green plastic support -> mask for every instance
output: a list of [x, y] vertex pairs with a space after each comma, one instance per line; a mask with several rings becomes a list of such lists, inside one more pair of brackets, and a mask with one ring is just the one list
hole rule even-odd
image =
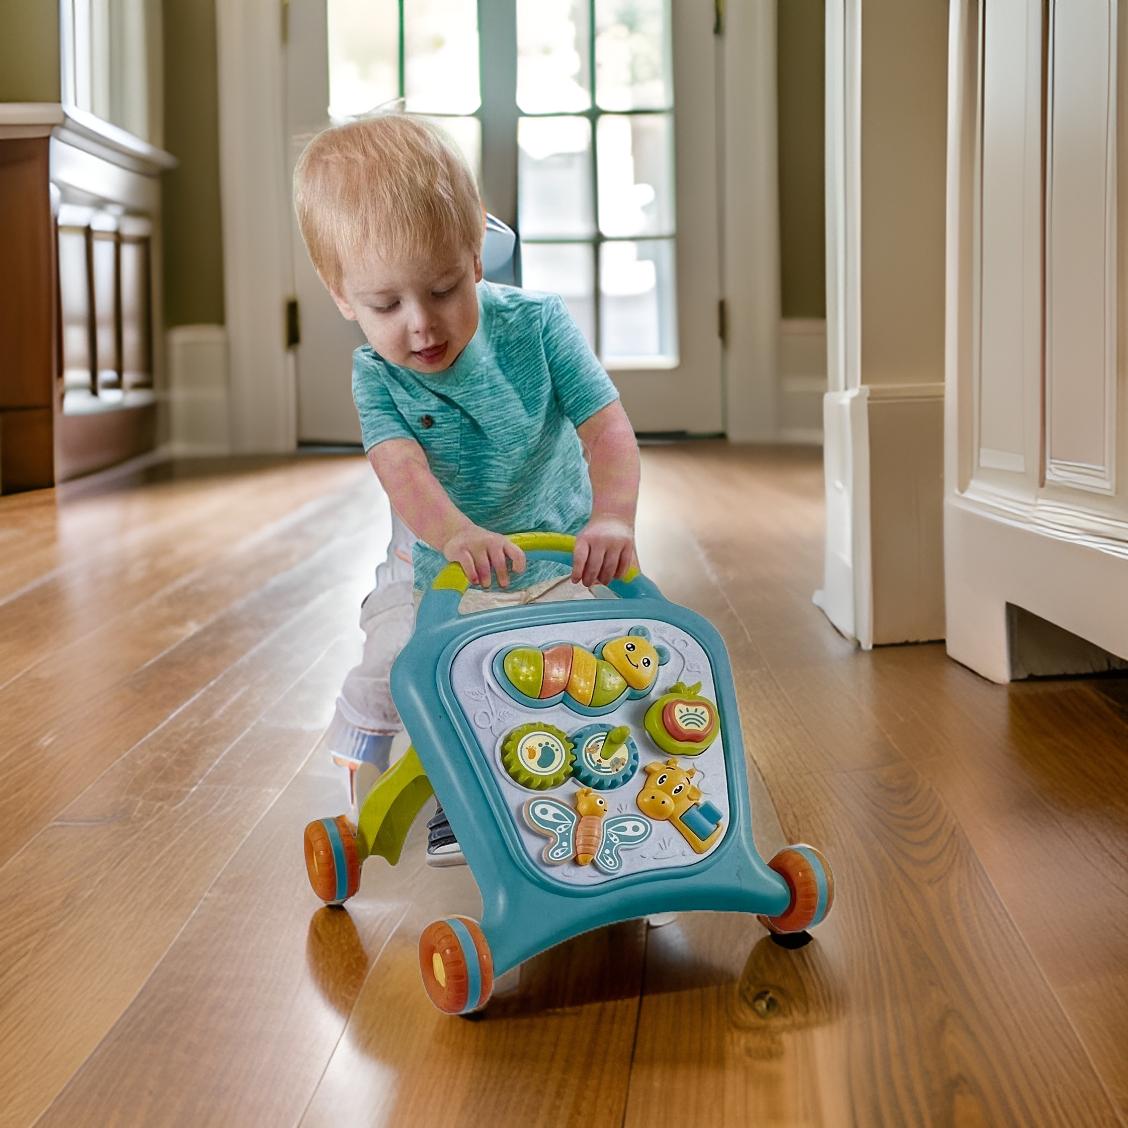
[[359, 817], [357, 832], [357, 845], [361, 861], [372, 855], [382, 856], [392, 865], [397, 864], [409, 830], [424, 803], [434, 794], [433, 788], [413, 747], [409, 747], [404, 756], [385, 772], [364, 802]]
[[600, 750], [601, 758], [606, 761], [612, 760], [621, 747], [625, 744], [630, 734], [629, 726], [622, 725], [614, 728], [608, 733]]

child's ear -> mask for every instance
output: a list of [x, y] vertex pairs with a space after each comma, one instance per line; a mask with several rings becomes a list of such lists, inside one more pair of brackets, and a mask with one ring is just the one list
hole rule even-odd
[[343, 317], [348, 320], [353, 321], [357, 320], [355, 312], [353, 308], [346, 298], [336, 290], [330, 288], [329, 291], [335, 304]]
[[483, 277], [483, 269], [480, 255], [476, 254], [474, 258], [474, 269], [475, 283], [481, 282]]

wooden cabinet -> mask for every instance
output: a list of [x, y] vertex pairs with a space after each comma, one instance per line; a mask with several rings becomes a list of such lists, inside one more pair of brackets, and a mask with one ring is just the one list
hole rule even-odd
[[6, 493], [49, 486], [154, 449], [160, 433], [159, 174], [174, 162], [166, 154], [83, 115], [53, 107], [6, 107], [0, 122], [0, 240], [5, 268], [0, 272], [0, 490]]
[[0, 486], [5, 492], [54, 484], [54, 447], [55, 378], [58, 350], [57, 336], [54, 228], [49, 190], [49, 143], [47, 138], [18, 137], [0, 141], [0, 244], [3, 266], [0, 270]]

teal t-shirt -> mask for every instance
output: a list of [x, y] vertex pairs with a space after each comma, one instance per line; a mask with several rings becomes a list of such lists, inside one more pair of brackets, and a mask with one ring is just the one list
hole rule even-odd
[[[484, 282], [478, 283], [479, 325], [473, 338], [449, 369], [431, 376], [386, 362], [368, 344], [354, 351], [352, 385], [365, 451], [391, 438], [415, 439], [422, 447], [431, 470], [454, 504], [477, 525], [506, 534], [539, 529], [577, 534], [590, 517], [592, 501], [590, 481], [576, 428], [619, 395], [559, 297]], [[440, 552], [419, 540], [414, 547], [415, 587], [427, 588], [447, 562]], [[525, 574], [510, 577], [513, 589], [566, 573], [559, 564], [530, 560]]]

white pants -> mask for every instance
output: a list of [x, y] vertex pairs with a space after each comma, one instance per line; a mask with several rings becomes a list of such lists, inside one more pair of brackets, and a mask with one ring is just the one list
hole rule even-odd
[[[422, 592], [414, 592], [411, 550], [416, 538], [392, 510], [392, 533], [386, 559], [377, 569], [375, 586], [362, 603], [360, 621], [365, 638], [362, 660], [347, 674], [336, 704], [336, 713], [327, 735], [330, 754], [342, 760], [368, 761], [365, 749], [373, 746], [371, 734], [394, 736], [403, 726], [390, 695], [389, 678], [392, 664], [409, 639]], [[594, 598], [593, 591], [565, 576], [517, 590], [469, 588], [458, 609], [465, 614], [501, 607], [539, 602]], [[386, 768], [387, 740], [376, 744], [381, 750]]]

